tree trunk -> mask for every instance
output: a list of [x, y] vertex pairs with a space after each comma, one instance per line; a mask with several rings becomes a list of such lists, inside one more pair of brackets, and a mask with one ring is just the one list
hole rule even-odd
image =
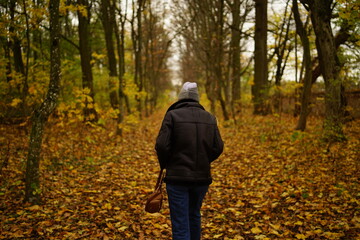
[[[337, 51], [341, 45], [348, 41], [351, 36], [352, 35], [348, 32], [355, 29], [353, 29], [355, 25], [350, 25], [345, 21], [343, 19], [343, 23], [342, 21], [340, 29], [337, 33], [335, 37], [335, 46]], [[314, 84], [319, 76], [321, 75], [321, 70], [319, 64], [315, 64], [318, 62], [314, 61], [313, 71], [312, 76], [312, 84]]]
[[3, 43], [4, 50], [6, 62], [6, 76], [7, 82], [10, 82], [12, 79], [12, 75], [11, 77], [12, 71], [11, 59], [10, 50], [10, 42], [6, 40], [4, 40]]
[[254, 107], [254, 114], [266, 115], [269, 111], [267, 100], [268, 100], [268, 81], [267, 48], [267, 0], [255, 0], [255, 54], [254, 61], [255, 59], [254, 74], [254, 84], [252, 87], [252, 91]]
[[[10, 54], [11, 48], [11, 41], [9, 38], [8, 34], [4, 34], [3, 36], [0, 36], [0, 42], [3, 47], [4, 51], [4, 57], [6, 61], [6, 68], [5, 66], [6, 72], [5, 70], [6, 75], [6, 79], [8, 83], [12, 80], [12, 75], [11, 77], [12, 72], [11, 53]], [[8, 14], [8, 10], [5, 12], [0, 12], [0, 18], [3, 19], [3, 14]], [[9, 2], [5, 5], [6, 9], [7, 9], [10, 4]], [[11, 89], [10, 90], [11, 92]]]
[[[133, 17], [131, 23], [132, 40], [133, 44], [135, 61], [135, 66], [134, 81], [138, 88], [138, 92], [135, 96], [135, 100], [137, 101], [137, 111], [138, 109], [140, 120], [142, 117], [142, 100], [143, 82], [143, 78], [142, 55], [142, 13], [145, 2], [145, 0], [137, 0], [137, 3], [133, 2], [133, 5], [136, 5], [136, 9], [135, 11], [135, 7], [133, 7], [133, 12], [134, 10]], [[136, 20], [136, 30], [135, 27], [135, 18]], [[135, 17], [135, 13], [136, 11], [136, 16]]]
[[128, 113], [130, 113], [130, 108], [128, 98], [125, 94], [124, 91], [125, 86], [124, 82], [125, 66], [125, 30], [126, 10], [124, 15], [123, 16], [119, 10], [120, 22], [120, 33], [116, 21], [115, 14], [112, 10], [111, 15], [111, 16], [114, 22], [114, 28], [116, 39], [117, 49], [117, 53], [119, 61], [119, 73], [118, 77], [119, 85], [118, 93], [119, 97], [119, 112], [117, 122], [117, 134], [121, 136], [122, 134], [122, 129], [120, 125], [123, 121], [125, 113], [125, 112], [124, 101], [126, 105], [128, 110]]
[[[9, 29], [10, 34], [11, 38], [10, 44], [12, 49], [14, 62], [14, 70], [18, 73], [20, 73], [23, 77], [25, 74], [25, 69], [22, 56], [21, 43], [21, 41], [16, 34], [14, 24], [16, 23], [15, 18], [16, 4], [16, 0], [10, 0], [9, 6], [11, 23]], [[21, 86], [19, 85], [17, 86], [19, 93], [21, 93]]]
[[[38, 61], [38, 60], [43, 58], [41, 48], [42, 50], [42, 30], [38, 27], [36, 29], [32, 30], [32, 44], [35, 46], [32, 53], [33, 55], [33, 57], [34, 65], [37, 65]], [[34, 8], [38, 9], [42, 8], [43, 4], [43, 0], [33, 0], [33, 2]], [[35, 23], [35, 26], [38, 26], [41, 24], [42, 19], [37, 19]], [[34, 74], [33, 77], [34, 78], [35, 78]]]
[[15, 71], [24, 75], [25, 71], [24, 62], [23, 64], [22, 56], [21, 45], [21, 41], [16, 37], [15, 36], [12, 45], [13, 55], [14, 59], [14, 63]]
[[217, 100], [217, 94], [213, 94], [216, 92], [215, 89], [214, 84], [215, 86], [215, 79], [212, 75], [212, 72], [208, 69], [211, 67], [207, 66], [211, 64], [207, 64], [205, 71], [206, 81], [205, 85], [205, 89], [207, 96], [207, 97], [210, 102], [210, 109], [211, 113], [216, 114], [216, 109], [215, 105]]
[[109, 75], [110, 102], [112, 107], [115, 109], [119, 107], [119, 102], [116, 89], [117, 66], [117, 62], [115, 56], [114, 43], [113, 39], [113, 35], [115, 20], [112, 16], [111, 11], [114, 11], [113, 7], [110, 4], [110, 0], [101, 0], [101, 18], [104, 30], [108, 61]]
[[296, 129], [299, 130], [304, 131], [306, 127], [306, 123], [309, 110], [309, 105], [311, 94], [311, 88], [312, 84], [311, 82], [312, 70], [311, 66], [312, 66], [311, 60], [310, 47], [309, 39], [305, 28], [301, 20], [297, 4], [297, 0], [293, 0], [293, 4], [292, 8], [296, 25], [296, 31], [300, 38], [302, 43], [303, 49], [303, 63], [305, 66], [305, 74], [303, 82], [304, 84], [302, 89], [301, 100], [301, 105], [300, 116], [297, 125]]
[[98, 117], [97, 113], [94, 107], [94, 97], [93, 78], [91, 62], [91, 54], [89, 38], [89, 32], [90, 14], [88, 0], [78, 0], [78, 4], [82, 5], [86, 8], [87, 14], [83, 15], [79, 10], [78, 12], [79, 26], [78, 24], [79, 36], [79, 42], [81, 62], [82, 76], [82, 81], [83, 89], [88, 89], [84, 92], [91, 98], [86, 97], [84, 111], [84, 121], [97, 121]]
[[[281, 100], [282, 96], [281, 85], [281, 80], [283, 76], [285, 67], [286, 67], [287, 61], [291, 51], [291, 45], [290, 48], [287, 42], [289, 41], [289, 37], [290, 23], [292, 18], [292, 14], [288, 14], [288, 5], [290, 1], [287, 1], [286, 4], [285, 9], [284, 16], [288, 16], [288, 18], [283, 20], [283, 21], [279, 35], [278, 41], [275, 48], [275, 53], [274, 53], [277, 57], [276, 63], [275, 84], [275, 96], [273, 105], [276, 110], [276, 111], [281, 112]], [[284, 32], [285, 32], [285, 36], [283, 37]]]
[[224, 10], [224, 0], [219, 0], [215, 6], [217, 13], [217, 20], [215, 28], [216, 37], [214, 42], [214, 48], [215, 48], [213, 53], [216, 57], [212, 60], [214, 63], [213, 69], [216, 83], [216, 88], [215, 89], [217, 96], [217, 98], [220, 102], [221, 107], [223, 115], [225, 121], [229, 120], [229, 115], [227, 110], [227, 106], [223, 96], [223, 90], [226, 91], [226, 85], [223, 74], [224, 48]]
[[239, 26], [240, 28], [240, 0], [235, 0], [231, 5], [231, 16], [232, 16], [231, 35], [230, 51], [231, 57], [231, 77], [230, 75], [232, 86], [232, 92], [231, 107], [234, 120], [236, 113], [240, 111], [241, 87], [241, 83], [240, 79], [241, 75], [240, 50], [240, 42], [241, 36]]
[[[285, 56], [286, 50], [288, 45], [286, 44], [289, 40], [289, 36], [290, 24], [292, 18], [292, 14], [287, 15], [289, 1], [287, 1], [286, 4], [285, 8], [284, 17], [288, 15], [288, 19], [284, 19], [282, 24], [281, 27], [279, 39], [275, 53], [277, 56], [276, 66], [275, 83], [276, 87], [281, 85], [281, 81], [284, 71], [284, 67], [286, 66], [286, 62], [287, 58]], [[285, 32], [285, 36], [283, 38], [283, 36], [284, 31]], [[286, 24], [286, 28], [285, 30], [285, 26]]]
[[333, 35], [331, 26], [332, 6], [332, 1], [324, 0], [308, 1], [310, 9], [311, 18], [316, 38], [316, 45], [319, 58], [319, 64], [325, 83], [325, 117], [324, 121], [325, 139], [329, 141], [340, 141], [344, 139], [341, 122], [342, 122], [341, 91], [341, 79], [339, 75], [341, 69], [336, 51], [335, 40]]
[[27, 11], [26, 1], [24, 0], [23, 1], [23, 5], [25, 18], [26, 26], [26, 40], [27, 44], [26, 51], [26, 66], [24, 70], [24, 77], [22, 93], [22, 101], [23, 111], [24, 115], [27, 115], [26, 111], [27, 109], [26, 102], [26, 98], [28, 94], [28, 81], [29, 69], [30, 49], [31, 42], [30, 41], [30, 32], [29, 34], [30, 28], [29, 23], [29, 19]]
[[32, 128], [30, 137], [29, 148], [26, 171], [25, 201], [34, 204], [39, 204], [41, 191], [40, 186], [40, 177], [39, 168], [41, 148], [44, 126], [50, 114], [52, 113], [56, 106], [60, 87], [60, 46], [59, 35], [60, 31], [59, 16], [59, 4], [60, 0], [50, 0], [49, 4], [50, 22], [50, 77], [49, 88], [45, 99], [38, 109], [36, 109], [32, 117]]
[[[348, 41], [351, 36], [349, 32], [354, 30], [355, 25], [348, 24], [345, 20], [341, 23], [341, 27], [340, 29], [337, 33], [335, 37], [335, 46], [337, 51], [338, 51], [339, 47], [347, 41]], [[347, 101], [345, 94], [344, 95], [345, 88], [344, 90], [344, 86], [342, 83], [341, 89], [342, 93], [341, 94], [341, 100], [342, 114], [345, 120], [345, 118], [347, 118], [351, 115], [349, 111], [347, 109], [346, 111]], [[316, 61], [314, 61], [315, 65], [314, 69], [312, 73], [312, 84], [314, 84], [319, 76], [321, 75], [321, 70], [319, 64], [316, 65]]]

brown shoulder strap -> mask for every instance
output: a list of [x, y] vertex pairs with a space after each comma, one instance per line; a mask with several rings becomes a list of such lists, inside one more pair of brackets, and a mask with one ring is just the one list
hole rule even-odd
[[159, 173], [159, 174], [155, 188], [155, 190], [160, 189], [161, 189], [161, 187], [163, 180], [165, 174], [164, 169], [161, 169]]

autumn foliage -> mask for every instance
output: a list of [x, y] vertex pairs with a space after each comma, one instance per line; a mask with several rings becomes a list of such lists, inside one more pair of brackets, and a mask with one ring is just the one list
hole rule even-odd
[[[360, 239], [359, 193], [360, 147], [360, 125], [358, 120], [349, 123], [343, 128], [349, 140], [340, 143], [328, 144], [321, 141], [321, 119], [311, 118], [307, 132], [293, 131], [297, 119], [287, 115], [254, 116], [245, 111], [236, 126], [220, 121], [221, 131], [225, 144], [225, 150], [222, 156], [213, 163], [213, 182], [203, 204], [203, 239]], [[143, 121], [125, 123], [123, 138], [115, 134], [115, 121], [108, 120], [99, 125], [92, 125], [74, 121], [68, 122], [51, 117], [44, 136], [41, 166], [41, 188], [42, 204], [31, 206], [23, 203], [24, 187], [24, 175], [28, 146], [28, 126], [17, 126], [1, 125], [0, 148], [1, 153], [0, 198], [0, 239], [170, 239], [171, 229], [167, 201], [160, 213], [151, 214], [144, 212], [144, 203], [154, 186], [159, 168], [154, 150], [154, 143], [164, 112], [160, 111]]]

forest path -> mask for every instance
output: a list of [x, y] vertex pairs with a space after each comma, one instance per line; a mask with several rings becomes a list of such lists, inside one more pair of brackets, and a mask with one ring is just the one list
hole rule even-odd
[[[225, 150], [221, 157], [213, 163], [213, 182], [203, 204], [203, 239], [356, 239], [360, 237], [360, 191], [358, 173], [360, 169], [359, 151], [360, 121], [348, 123], [345, 130], [350, 139], [346, 143], [334, 144], [326, 152], [327, 146], [319, 141], [321, 123], [316, 119], [309, 119], [311, 123], [306, 133], [294, 132], [295, 119], [288, 115], [259, 117], [244, 113], [237, 125], [221, 124], [221, 133], [225, 143]], [[24, 188], [23, 173], [26, 156], [27, 136], [22, 130], [10, 129], [6, 126], [0, 126], [0, 130], [5, 133], [1, 140], [1, 152], [6, 153], [7, 139], [10, 143], [8, 167], [2, 170], [0, 178], [0, 239], [170, 239], [171, 231], [168, 206], [166, 200], [160, 214], [149, 214], [144, 211], [144, 202], [153, 189], [159, 168], [154, 149], [154, 144], [164, 112], [161, 111], [140, 122], [127, 122], [123, 138], [114, 135], [114, 125], [110, 124], [100, 127], [91, 127], [80, 124], [68, 124], [52, 121], [44, 138], [42, 168], [42, 205], [30, 206], [22, 204], [22, 196]]]

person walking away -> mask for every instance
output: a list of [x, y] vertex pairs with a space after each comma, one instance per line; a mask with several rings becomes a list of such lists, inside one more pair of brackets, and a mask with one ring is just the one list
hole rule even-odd
[[224, 144], [220, 135], [216, 119], [213, 115], [206, 111], [203, 106], [199, 103], [199, 94], [196, 82], [185, 82], [178, 96], [178, 101], [171, 105], [167, 111], [163, 120], [161, 128], [157, 137], [155, 147], [161, 169], [166, 169], [165, 181], [167, 190], [172, 226], [172, 234], [173, 240], [200, 240], [201, 236], [201, 218], [200, 211], [202, 204], [204, 198], [212, 181], [211, 172], [211, 163], [219, 157], [223, 150]]

